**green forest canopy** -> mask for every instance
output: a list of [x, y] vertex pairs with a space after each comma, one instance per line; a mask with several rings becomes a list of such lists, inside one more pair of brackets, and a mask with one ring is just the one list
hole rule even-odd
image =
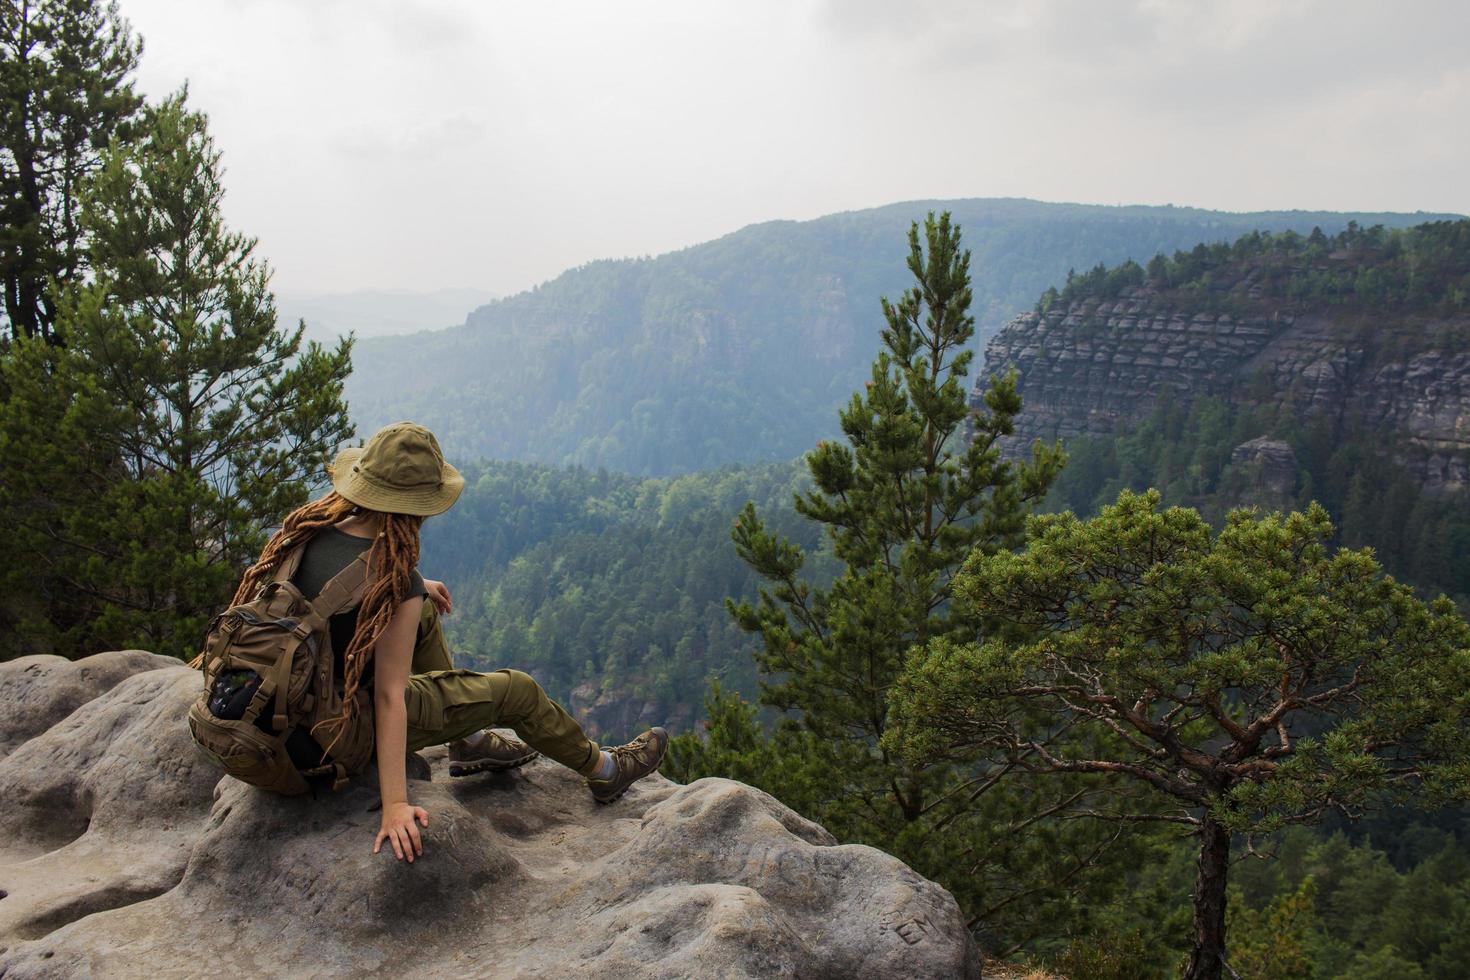
[[804, 478], [795, 463], [727, 468], [673, 478], [638, 478], [601, 471], [489, 460], [464, 467], [467, 487], [454, 509], [424, 524], [423, 574], [449, 582], [457, 608], [445, 625], [459, 660], [482, 669], [517, 667], [531, 672], [556, 697], [566, 700], [574, 688], [588, 682], [620, 698], [657, 698], [666, 714], [657, 720], [695, 721], [694, 708], [713, 679], [749, 695], [754, 691], [753, 645], [724, 612], [727, 596], [753, 597], [756, 579], [737, 558], [729, 538], [731, 519], [748, 499], [782, 515], [777, 523], [813, 548], [821, 543], [813, 530], [802, 528], [791, 509], [791, 497]]
[[1354, 221], [1332, 236], [1315, 226], [1307, 236], [1290, 230], [1275, 233], [1254, 231], [1231, 242], [1200, 243], [1169, 256], [1159, 253], [1144, 268], [1131, 259], [1111, 268], [1100, 262], [1084, 273], [1069, 272], [1063, 289], [1049, 288], [1037, 306], [1041, 310], [1089, 299], [1116, 299], [1125, 289], [1148, 285], [1151, 310], [1188, 308], [1196, 312], [1250, 309], [1254, 296], [1271, 305], [1284, 300], [1303, 304], [1392, 313], [1452, 313], [1470, 310], [1470, 220], [1441, 220], [1401, 229], [1380, 225], [1364, 228]]
[[[1217, 524], [1232, 506], [1264, 503], [1255, 462], [1232, 459], [1233, 449], [1264, 434], [1290, 445], [1298, 468], [1281, 498], [1268, 503], [1301, 509], [1314, 499], [1329, 508], [1343, 545], [1374, 547], [1387, 569], [1431, 594], [1444, 590], [1465, 608], [1470, 602], [1470, 515], [1463, 494], [1429, 489], [1394, 457], [1398, 434], [1356, 418], [1304, 412], [1268, 388], [1247, 380], [1223, 396], [1189, 400], [1166, 394], [1142, 421], [1115, 435], [1069, 441], [1069, 463], [1054, 488], [1049, 506], [1091, 515], [1125, 489], [1159, 488], [1167, 502], [1194, 506]], [[1159, 313], [1260, 312], [1265, 309], [1326, 312], [1369, 364], [1405, 361], [1429, 350], [1451, 357], [1470, 349], [1470, 220], [1399, 229], [1350, 227], [1337, 234], [1249, 234], [1230, 244], [1204, 245], [1151, 260], [1146, 269], [1130, 262], [1070, 276], [1062, 290], [1048, 290], [1040, 309], [1116, 298], [1126, 291]]]

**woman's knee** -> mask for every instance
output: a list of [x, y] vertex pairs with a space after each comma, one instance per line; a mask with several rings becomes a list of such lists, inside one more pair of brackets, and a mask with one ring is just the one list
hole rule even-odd
[[546, 695], [537, 681], [526, 672], [516, 669], [505, 668], [497, 671], [507, 676], [506, 689], [506, 702], [512, 704], [530, 706], [540, 701]]

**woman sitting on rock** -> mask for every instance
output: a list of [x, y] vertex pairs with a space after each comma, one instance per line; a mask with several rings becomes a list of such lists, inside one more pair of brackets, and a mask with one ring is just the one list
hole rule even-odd
[[[288, 553], [307, 541], [291, 581], [308, 599], [366, 551], [369, 576], [360, 606], [329, 618], [329, 626], [345, 713], [332, 721], [339, 726], [359, 725], [357, 691], [369, 687], [382, 808], [374, 854], [387, 839], [397, 857], [412, 861], [423, 849], [417, 823], [428, 827], [428, 812], [407, 800], [406, 753], [448, 742], [451, 777], [522, 765], [541, 753], [583, 775], [598, 803], [616, 801], [633, 782], [657, 770], [669, 741], [664, 729], [652, 728], [628, 744], [605, 751], [587, 737], [576, 721], [527, 674], [510, 668], [487, 673], [454, 668], [437, 617], [450, 611], [451, 598], [444, 583], [424, 580], [417, 569], [422, 519], [448, 510], [463, 489], [463, 476], [445, 461], [433, 435], [422, 426], [402, 421], [381, 429], [361, 448], [342, 449], [329, 471], [335, 491], [292, 512], [245, 575], [235, 601], [244, 601], [269, 581]], [[491, 727], [512, 728], [525, 742], [497, 735]]]

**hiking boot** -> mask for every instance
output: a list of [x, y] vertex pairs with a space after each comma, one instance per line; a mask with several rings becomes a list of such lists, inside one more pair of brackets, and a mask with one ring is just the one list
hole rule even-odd
[[505, 770], [523, 765], [537, 758], [539, 753], [518, 739], [504, 736], [485, 728], [482, 740], [472, 747], [463, 739], [450, 742], [448, 749], [450, 777], [457, 777], [488, 770]]
[[669, 742], [669, 735], [662, 727], [654, 727], [628, 743], [608, 750], [612, 756], [616, 767], [616, 774], [607, 780], [588, 778], [587, 783], [596, 801], [601, 804], [611, 803], [621, 797], [634, 782], [656, 771], [664, 758]]

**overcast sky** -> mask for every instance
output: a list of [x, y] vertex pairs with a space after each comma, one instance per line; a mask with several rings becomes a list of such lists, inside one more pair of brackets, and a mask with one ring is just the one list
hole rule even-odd
[[258, 239], [281, 291], [473, 287], [511, 293], [589, 259], [665, 252], [771, 218], [802, 218], [915, 198], [1005, 196], [1097, 203], [1175, 203], [1233, 210], [1282, 208], [1470, 211], [1470, 4], [1463, 0], [1232, 0], [1225, 2], [874, 0], [597, 0], [591, 2], [464, 0], [120, 0], [121, 11], [145, 41], [139, 81], [155, 97], [188, 80], [192, 105], [207, 112], [226, 165], [230, 222]]

